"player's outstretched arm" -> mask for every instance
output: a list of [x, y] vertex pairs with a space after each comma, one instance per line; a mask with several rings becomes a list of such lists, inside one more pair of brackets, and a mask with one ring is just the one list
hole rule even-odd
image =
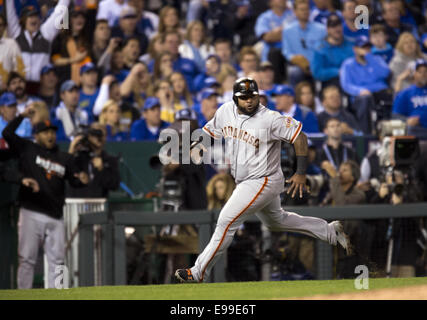
[[289, 180], [285, 181], [292, 184], [291, 185], [287, 193], [291, 195], [293, 199], [298, 191], [301, 199], [302, 197], [304, 188], [306, 188], [306, 172], [308, 161], [308, 142], [307, 137], [302, 131], [300, 133], [294, 142], [294, 147], [296, 155], [297, 161], [297, 167], [296, 172]]

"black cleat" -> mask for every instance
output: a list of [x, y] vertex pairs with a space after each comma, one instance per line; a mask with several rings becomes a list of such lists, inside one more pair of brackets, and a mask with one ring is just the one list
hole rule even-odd
[[175, 273], [175, 277], [182, 283], [195, 283], [197, 282], [194, 278], [192, 274], [190, 269], [177, 269]]

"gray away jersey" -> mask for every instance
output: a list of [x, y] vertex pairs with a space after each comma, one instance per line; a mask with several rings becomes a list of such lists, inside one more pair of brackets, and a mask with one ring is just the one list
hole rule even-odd
[[281, 115], [279, 112], [270, 110], [261, 104], [254, 115], [250, 116], [238, 113], [237, 108], [234, 102], [230, 101], [222, 105], [216, 112], [213, 118], [203, 127], [203, 131], [215, 139], [220, 139], [224, 136], [226, 143], [226, 153], [231, 161], [231, 173], [237, 182], [270, 176], [279, 172], [283, 176], [281, 168], [281, 141], [285, 141], [293, 144], [301, 131], [302, 127], [302, 123], [290, 117]]

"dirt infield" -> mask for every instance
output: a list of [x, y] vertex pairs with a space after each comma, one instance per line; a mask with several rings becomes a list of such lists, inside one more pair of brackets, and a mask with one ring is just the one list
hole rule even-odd
[[415, 286], [385, 289], [366, 290], [362, 290], [359, 292], [338, 294], [324, 295], [318, 295], [309, 297], [295, 298], [297, 300], [427, 300], [427, 285], [423, 285], [419, 286]]

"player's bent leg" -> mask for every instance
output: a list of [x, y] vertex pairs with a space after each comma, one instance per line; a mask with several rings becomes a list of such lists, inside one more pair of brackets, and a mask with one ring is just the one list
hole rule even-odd
[[258, 218], [272, 231], [297, 232], [328, 242], [329, 244], [336, 245], [337, 241], [337, 236], [335, 228], [324, 219], [313, 217], [302, 216], [292, 212], [287, 212], [281, 207], [280, 196], [278, 196], [272, 201], [257, 214]]
[[182, 282], [192, 282], [196, 281], [201, 282], [208, 278], [212, 268], [220, 257], [229, 246], [233, 239], [235, 233], [240, 226], [247, 218], [265, 205], [266, 201], [269, 201], [271, 196], [268, 192], [268, 178], [246, 181], [238, 184], [232, 195], [223, 208], [220, 213], [215, 231], [209, 243], [197, 259], [194, 266], [190, 269], [181, 269], [176, 271], [175, 276]]

